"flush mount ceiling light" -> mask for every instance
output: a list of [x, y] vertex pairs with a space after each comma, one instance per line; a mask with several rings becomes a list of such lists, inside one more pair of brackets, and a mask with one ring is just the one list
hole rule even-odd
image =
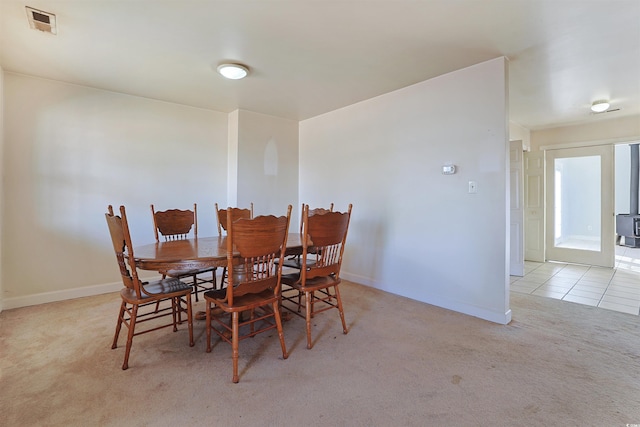
[[591, 110], [596, 113], [600, 113], [606, 111], [610, 107], [610, 103], [608, 101], [604, 100], [598, 100], [600, 101], [595, 101], [592, 103]]
[[249, 70], [245, 65], [239, 64], [226, 63], [218, 66], [217, 69], [218, 73], [219, 73], [226, 78], [231, 79], [241, 79], [247, 76]]

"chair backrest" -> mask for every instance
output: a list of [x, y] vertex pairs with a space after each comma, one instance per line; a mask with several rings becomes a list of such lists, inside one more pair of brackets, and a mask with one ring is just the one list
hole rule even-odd
[[[217, 202], [215, 206], [217, 216], [218, 228], [219, 235], [222, 236], [222, 232], [223, 230], [228, 233], [228, 225], [229, 221], [234, 222], [239, 219], [253, 219], [253, 203], [250, 204], [250, 208], [241, 208], [231, 207], [224, 209], [219, 209]], [[231, 216], [228, 216], [228, 211], [231, 212]]]
[[[120, 206], [120, 216], [115, 215], [112, 206], [108, 205], [108, 211], [105, 215], [112, 241], [121, 276], [124, 286], [134, 290], [139, 299], [141, 296], [141, 284], [137, 274], [137, 270], [134, 258], [133, 249], [124, 206]], [[129, 266], [127, 268], [127, 260]]]
[[350, 204], [347, 212], [328, 212], [321, 215], [309, 215], [309, 208], [306, 204], [303, 209], [303, 229], [302, 236], [307, 236], [302, 239], [303, 247], [302, 259], [307, 259], [307, 255], [312, 255], [314, 261], [301, 270], [301, 281], [315, 277], [332, 275], [338, 278], [340, 273], [344, 248], [351, 216], [352, 205]]
[[[335, 203], [331, 203], [329, 208], [320, 208], [322, 207], [312, 209], [310, 208], [308, 212], [308, 216], [319, 215], [329, 212], [333, 212], [334, 204]], [[303, 228], [303, 217], [305, 204], [303, 203], [301, 207], [300, 232], [300, 234], [302, 234]]]
[[289, 204], [286, 216], [276, 217], [272, 215], [249, 218], [242, 218], [236, 221], [232, 221], [232, 212], [227, 210], [227, 222], [229, 226], [227, 238], [228, 285], [227, 290], [227, 303], [232, 306], [234, 298], [242, 295], [259, 293], [271, 289], [275, 295], [279, 294], [281, 285], [282, 263], [277, 263], [276, 259], [284, 259], [292, 206]]
[[151, 209], [154, 225], [154, 230], [156, 241], [159, 242], [159, 237], [163, 236], [165, 241], [178, 240], [183, 240], [188, 238], [193, 227], [193, 236], [197, 238], [197, 206], [194, 202], [193, 210], [183, 210], [173, 209], [162, 211], [155, 211], [153, 203]]

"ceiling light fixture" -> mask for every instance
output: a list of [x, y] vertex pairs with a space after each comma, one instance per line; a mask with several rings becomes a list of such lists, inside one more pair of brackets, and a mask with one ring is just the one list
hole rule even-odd
[[236, 64], [226, 63], [218, 66], [217, 69], [218, 73], [219, 73], [226, 78], [235, 80], [244, 78], [248, 75], [249, 69], [245, 66], [241, 64]]
[[609, 109], [610, 105], [609, 101], [603, 100], [598, 100], [600, 101], [595, 101], [592, 103], [591, 110], [596, 113], [600, 113], [605, 111]]

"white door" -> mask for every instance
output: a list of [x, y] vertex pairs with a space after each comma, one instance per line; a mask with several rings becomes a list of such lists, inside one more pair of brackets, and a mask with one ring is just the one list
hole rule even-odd
[[515, 276], [524, 276], [524, 236], [523, 225], [524, 221], [523, 182], [523, 148], [522, 141], [511, 141], [510, 144], [510, 275]]
[[613, 146], [607, 145], [553, 150], [546, 151], [546, 244], [546, 255], [548, 260], [612, 267], [614, 263], [614, 246], [615, 242], [614, 225]]
[[525, 242], [524, 259], [530, 261], [541, 262], [545, 262], [545, 247], [544, 240], [545, 232], [544, 209], [544, 151], [525, 152], [524, 154], [525, 206], [524, 214], [525, 224]]

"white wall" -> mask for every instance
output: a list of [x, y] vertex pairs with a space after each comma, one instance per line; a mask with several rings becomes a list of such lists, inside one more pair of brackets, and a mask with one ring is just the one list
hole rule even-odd
[[298, 206], [298, 122], [290, 120], [243, 110], [238, 111], [237, 149], [237, 207], [247, 207], [253, 201], [255, 215], [267, 214], [284, 215], [289, 204], [293, 204], [292, 219], [292, 229], [297, 229]]
[[523, 142], [522, 143], [524, 151], [530, 151], [531, 147], [530, 130], [514, 122], [509, 122], [509, 137], [510, 141], [515, 141], [519, 140]]
[[629, 116], [604, 120], [594, 118], [594, 122], [580, 125], [565, 126], [531, 132], [531, 146], [532, 150], [538, 150], [542, 147], [553, 145], [563, 145], [572, 144], [575, 146], [586, 143], [595, 143], [633, 141], [640, 139], [640, 115]]
[[[507, 64], [503, 57], [442, 76], [302, 122], [300, 126], [300, 200], [320, 207], [335, 201], [337, 210], [344, 210], [350, 202], [354, 205], [343, 268], [343, 277], [400, 295], [501, 323], [508, 323], [511, 317], [508, 292], [508, 181]], [[458, 174], [446, 176], [441, 174], [441, 166], [447, 163], [457, 164]], [[471, 179], [477, 182], [478, 194], [468, 194], [468, 183]]]
[[2, 311], [4, 306], [3, 301], [3, 286], [2, 273], [3, 269], [2, 262], [2, 245], [1, 243], [3, 239], [2, 225], [3, 221], [3, 187], [2, 183], [6, 182], [4, 175], [3, 159], [4, 145], [4, 72], [1, 66], [0, 68], [0, 312]]
[[227, 148], [228, 152], [227, 159], [227, 197], [226, 204], [222, 200], [218, 202], [219, 208], [232, 206], [238, 206], [237, 200], [238, 198], [238, 155], [239, 141], [238, 137], [239, 127], [239, 118], [240, 112], [239, 110], [235, 110], [228, 115], [228, 144]]
[[[227, 154], [227, 114], [13, 74], [5, 73], [4, 96], [5, 114], [4, 195], [2, 257], [5, 308], [73, 296], [73, 290], [112, 283], [121, 284], [104, 217], [108, 204], [126, 206], [135, 245], [152, 242], [154, 238], [149, 204], [154, 203], [158, 209], [187, 208], [198, 202], [200, 235], [217, 234], [213, 203], [226, 198]], [[42, 297], [29, 300], [34, 294]]]

